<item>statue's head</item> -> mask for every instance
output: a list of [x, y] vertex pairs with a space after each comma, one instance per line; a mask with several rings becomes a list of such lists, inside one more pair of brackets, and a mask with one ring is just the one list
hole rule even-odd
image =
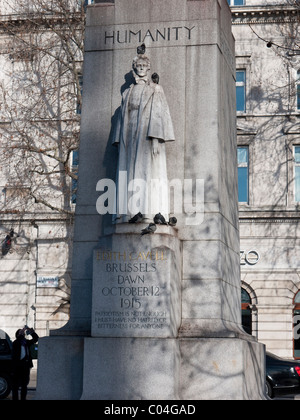
[[140, 77], [144, 77], [148, 75], [148, 73], [150, 70], [150, 59], [144, 54], [140, 54], [134, 58], [132, 65], [132, 67], [136, 75]]
[[140, 77], [141, 78], [145, 78], [150, 70], [150, 60], [147, 55], [146, 57], [145, 51], [146, 53], [146, 47], [144, 43], [143, 44], [137, 47], [137, 55], [134, 59], [132, 65], [133, 71], [136, 78]]

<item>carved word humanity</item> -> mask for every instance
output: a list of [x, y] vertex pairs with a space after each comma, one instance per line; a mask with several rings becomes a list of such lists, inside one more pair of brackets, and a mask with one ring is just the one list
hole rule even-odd
[[152, 42], [165, 41], [178, 41], [181, 37], [191, 40], [192, 32], [195, 26], [190, 27], [184, 26], [175, 26], [159, 29], [148, 29], [144, 31], [142, 29], [135, 31], [131, 30], [105, 31], [105, 45], [110, 44], [128, 44], [133, 43], [135, 44], [148, 41]]

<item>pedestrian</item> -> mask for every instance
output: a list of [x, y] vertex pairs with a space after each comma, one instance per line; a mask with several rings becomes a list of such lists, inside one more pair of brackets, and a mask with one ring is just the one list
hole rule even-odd
[[[27, 392], [27, 387], [29, 383], [30, 377], [30, 370], [33, 366], [32, 359], [30, 352], [30, 346], [37, 342], [39, 338], [33, 329], [27, 326], [23, 326], [25, 328], [17, 330], [15, 335], [17, 339], [13, 342], [12, 357], [12, 371], [13, 375], [12, 392], [12, 396], [13, 400], [19, 400], [19, 388], [21, 388], [21, 400], [26, 400]], [[31, 335], [32, 339], [26, 339], [24, 335]]]

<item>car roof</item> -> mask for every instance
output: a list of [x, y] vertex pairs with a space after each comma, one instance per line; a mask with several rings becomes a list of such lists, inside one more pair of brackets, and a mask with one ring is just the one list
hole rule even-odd
[[10, 342], [10, 337], [8, 335], [5, 331], [0, 329], [0, 339], [1, 339], [9, 340]]
[[299, 360], [288, 359], [284, 359], [267, 351], [266, 352], [266, 356], [276, 361], [280, 364], [298, 365], [300, 365], [300, 364]]

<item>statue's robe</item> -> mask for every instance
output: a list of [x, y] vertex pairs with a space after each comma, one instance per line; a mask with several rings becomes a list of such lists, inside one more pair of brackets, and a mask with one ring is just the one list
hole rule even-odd
[[[151, 218], [155, 214], [160, 212], [166, 216], [169, 212], [169, 200], [165, 142], [175, 140], [173, 126], [167, 102], [162, 87], [157, 84], [141, 82], [132, 85], [122, 94], [122, 103], [113, 136], [113, 144], [119, 146], [119, 156], [118, 160], [115, 214], [116, 219], [122, 215], [132, 216], [140, 211], [146, 217]], [[153, 157], [152, 148], [152, 139], [158, 139], [158, 153]], [[123, 222], [126, 218], [122, 217]]]

